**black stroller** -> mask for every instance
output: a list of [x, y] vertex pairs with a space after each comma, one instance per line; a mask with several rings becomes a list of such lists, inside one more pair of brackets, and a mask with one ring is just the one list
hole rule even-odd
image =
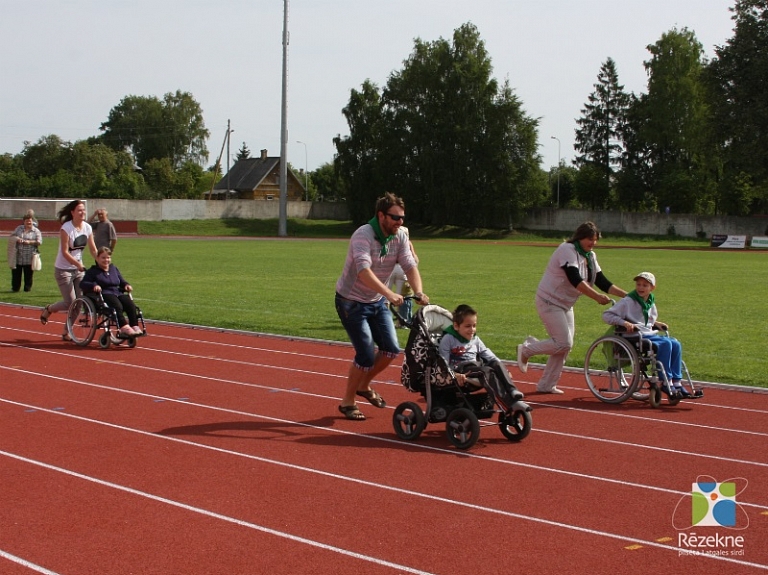
[[404, 402], [396, 407], [393, 417], [393, 426], [398, 437], [405, 440], [416, 440], [429, 423], [445, 422], [447, 436], [451, 443], [459, 449], [469, 449], [478, 441], [480, 429], [480, 420], [490, 419], [498, 412], [498, 424], [502, 434], [510, 441], [517, 442], [525, 438], [530, 432], [532, 426], [531, 407], [522, 400], [523, 394], [516, 389], [505, 397], [495, 391], [489, 381], [490, 370], [481, 366], [464, 372], [475, 385], [460, 386], [453, 372], [439, 353], [439, 343], [444, 329], [453, 323], [451, 313], [438, 305], [428, 305], [421, 308], [410, 323], [410, 331], [401, 372], [401, 382], [410, 391], [421, 394], [426, 400], [426, 412], [415, 402]]

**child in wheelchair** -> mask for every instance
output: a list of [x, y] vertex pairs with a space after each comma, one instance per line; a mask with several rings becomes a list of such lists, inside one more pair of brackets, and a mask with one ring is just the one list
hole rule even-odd
[[439, 353], [455, 373], [457, 383], [470, 389], [479, 390], [484, 388], [492, 395], [491, 401], [495, 398], [508, 409], [524, 396], [515, 386], [507, 370], [496, 356], [482, 341], [476, 334], [477, 328], [477, 313], [470, 305], [462, 304], [453, 311], [453, 324], [444, 329], [444, 333], [439, 345]]
[[129, 293], [133, 290], [131, 285], [124, 279], [119, 270], [111, 261], [111, 249], [104, 246], [97, 250], [96, 263], [87, 270], [80, 284], [83, 294], [96, 302], [98, 307], [99, 294], [103, 299], [104, 303], [115, 310], [119, 327], [118, 334], [124, 337], [134, 337], [143, 334], [143, 330], [139, 325], [137, 309]]
[[[631, 338], [633, 334], [640, 334], [643, 342], [650, 342], [656, 354], [656, 360], [661, 363], [671, 388], [663, 390], [669, 395], [683, 398], [700, 395], [702, 390], [693, 390], [693, 394], [683, 386], [683, 374], [682, 347], [680, 342], [667, 334], [662, 335], [659, 331], [668, 332], [668, 324], [658, 321], [658, 311], [653, 292], [656, 286], [655, 274], [648, 272], [640, 272], [634, 279], [636, 288], [602, 314], [603, 321], [624, 331], [624, 336]], [[649, 350], [640, 350], [641, 353]]]

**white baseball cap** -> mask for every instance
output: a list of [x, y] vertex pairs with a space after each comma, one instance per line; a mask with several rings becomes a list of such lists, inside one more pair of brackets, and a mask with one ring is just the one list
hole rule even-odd
[[634, 281], [637, 281], [639, 279], [643, 279], [645, 280], [653, 286], [655, 287], [656, 281], [654, 274], [653, 274], [649, 272], [642, 272], [638, 274], [638, 275], [634, 277]]

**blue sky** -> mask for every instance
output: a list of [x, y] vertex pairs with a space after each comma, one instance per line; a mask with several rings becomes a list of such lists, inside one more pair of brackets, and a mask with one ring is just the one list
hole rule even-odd
[[[731, 0], [472, 0], [293, 0], [289, 1], [288, 101], [288, 160], [298, 168], [313, 169], [333, 159], [333, 136], [349, 134], [341, 110], [349, 99], [350, 91], [369, 79], [382, 87], [412, 51], [414, 38], [430, 41], [451, 37], [455, 29], [468, 21], [476, 25], [492, 60], [496, 79], [508, 79], [528, 115], [540, 119], [539, 139], [544, 168], [558, 164], [558, 137], [562, 159], [572, 160], [575, 122], [594, 85], [601, 65], [609, 56], [616, 61], [620, 82], [632, 93], [646, 92], [647, 78], [642, 62], [649, 59], [647, 48], [673, 27], [693, 29], [709, 57], [732, 36]], [[73, 142], [96, 134], [109, 112], [126, 95], [157, 96], [180, 89], [191, 93], [202, 107], [209, 137], [210, 166], [220, 152], [229, 119], [232, 125], [231, 155], [245, 142], [255, 156], [264, 148], [273, 156], [280, 155], [283, 0], [0, 0], [0, 153], [19, 153], [26, 142], [51, 133]]]

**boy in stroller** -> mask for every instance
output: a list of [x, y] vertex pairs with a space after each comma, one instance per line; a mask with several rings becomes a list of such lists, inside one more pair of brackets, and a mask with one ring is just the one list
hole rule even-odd
[[477, 312], [469, 305], [461, 304], [453, 312], [453, 325], [446, 327], [439, 346], [439, 353], [455, 373], [456, 380], [459, 385], [478, 390], [483, 388], [504, 407], [506, 412], [524, 395], [516, 388], [507, 370], [496, 356], [482, 341], [476, 334], [477, 328]]

